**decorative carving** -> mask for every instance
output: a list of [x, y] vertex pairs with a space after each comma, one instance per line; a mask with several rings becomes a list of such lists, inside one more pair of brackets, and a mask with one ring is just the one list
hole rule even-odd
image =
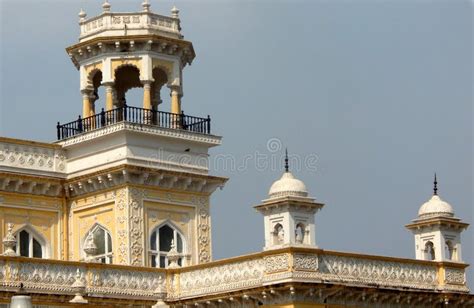
[[89, 262], [95, 262], [95, 258], [94, 257], [97, 253], [97, 247], [94, 241], [93, 233], [91, 232], [90, 231], [85, 240], [83, 249], [86, 255], [86, 261]]
[[36, 145], [13, 144], [13, 143], [2, 142], [0, 145], [0, 164], [11, 167], [24, 168], [45, 172], [63, 172], [65, 168], [60, 168], [61, 165], [65, 165], [65, 160], [66, 158], [63, 150], [51, 148], [46, 146]]
[[450, 284], [466, 284], [465, 273], [463, 269], [451, 268], [447, 267], [449, 268], [445, 268], [445, 283]]
[[127, 210], [126, 206], [127, 202], [127, 188], [122, 188], [115, 193], [116, 197], [115, 205], [116, 205], [115, 213], [118, 224], [116, 224], [119, 245], [118, 246], [117, 264], [128, 264], [128, 231], [126, 222], [127, 220]]
[[276, 272], [287, 271], [289, 268], [289, 254], [278, 254], [280, 255], [275, 255], [267, 256], [264, 258], [265, 266], [265, 272], [268, 273], [272, 273]]
[[78, 267], [76, 274], [76, 279], [74, 283], [73, 283], [71, 287], [75, 292], [75, 297], [69, 302], [71, 303], [75, 303], [86, 304], [89, 302], [83, 298], [83, 293], [85, 292], [86, 286], [82, 278], [81, 272], [80, 271]]
[[[107, 265], [100, 266], [70, 262], [54, 263], [57, 261], [32, 259], [27, 262], [17, 262], [15, 258], [5, 258], [0, 261], [0, 285], [5, 288], [17, 288], [22, 282], [27, 292], [38, 293], [73, 294], [78, 292], [77, 287], [86, 287], [82, 294], [87, 294], [92, 297], [141, 299], [150, 300], [177, 300], [195, 297], [207, 296], [211, 294], [226, 293], [265, 286], [276, 283], [280, 284], [282, 280], [291, 281], [319, 282], [323, 280], [333, 284], [345, 284], [366, 286], [374, 284], [389, 288], [404, 288], [416, 290], [445, 291], [468, 293], [463, 269], [446, 267], [446, 285], [439, 285], [436, 275], [438, 269], [436, 264], [424, 264], [419, 262], [391, 261], [361, 257], [334, 255], [322, 253], [298, 252], [292, 253], [288, 252], [271, 255], [256, 255], [243, 260], [241, 258], [200, 267], [179, 269], [172, 271], [160, 272], [155, 269], [118, 268]], [[293, 269], [289, 264], [293, 258]], [[80, 275], [76, 274], [79, 268]]]
[[348, 282], [371, 283], [401, 287], [427, 288], [432, 288], [437, 282], [437, 269], [433, 266], [417, 264], [402, 263], [379, 260], [363, 259], [350, 257], [329, 255], [321, 255], [319, 258], [319, 267], [320, 277], [340, 282]]
[[101, 294], [128, 295], [137, 297], [154, 298], [155, 296], [155, 291], [158, 286], [160, 278], [163, 279], [161, 274], [154, 272], [149, 272], [129, 270], [90, 268], [90, 275], [91, 279], [89, 282], [90, 286], [87, 291], [90, 293]]
[[211, 266], [203, 269], [182, 272], [180, 275], [179, 284], [180, 296], [184, 297], [202, 294], [207, 294], [215, 292], [238, 290], [245, 288], [257, 286], [261, 285], [264, 271], [264, 265], [261, 259], [249, 260], [215, 266]]
[[198, 214], [198, 220], [197, 218], [198, 226], [198, 249], [199, 253], [198, 257], [199, 259], [199, 263], [203, 263], [210, 262], [211, 260], [210, 239], [209, 241], [210, 233], [210, 220], [208, 212], [208, 206], [206, 198], [201, 197], [197, 208]]
[[294, 257], [294, 270], [317, 271], [318, 269], [319, 264], [318, 260], [318, 256], [314, 254], [295, 254]]
[[180, 267], [178, 263], [179, 259], [181, 256], [176, 249], [176, 247], [173, 239], [171, 243], [171, 248], [169, 252], [167, 254], [167, 258], [169, 262], [168, 268], [172, 269], [174, 268], [178, 268]]
[[142, 241], [143, 233], [143, 190], [136, 188], [131, 188], [129, 192], [129, 218], [130, 234], [130, 265], [143, 265], [143, 245]]
[[15, 226], [11, 223], [7, 223], [7, 233], [3, 240], [4, 250], [3, 256], [17, 256], [17, 254], [13, 248], [16, 246], [16, 239], [14, 235], [13, 234], [13, 226]]

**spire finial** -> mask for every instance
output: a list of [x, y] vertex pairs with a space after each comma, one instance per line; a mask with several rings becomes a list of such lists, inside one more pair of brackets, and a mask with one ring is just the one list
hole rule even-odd
[[144, 0], [142, 4], [143, 10], [145, 12], [150, 12], [150, 8], [151, 4], [150, 5], [149, 0]]
[[288, 151], [286, 147], [285, 152], [285, 172], [289, 172], [289, 166]]
[[111, 6], [111, 5], [108, 0], [105, 0], [102, 6], [103, 10], [103, 12], [110, 12]]
[[78, 15], [80, 19], [80, 21], [84, 21], [87, 15], [85, 11], [81, 8], [81, 9]]
[[437, 187], [438, 182], [437, 181], [437, 176], [435, 171], [434, 177], [434, 181], [433, 185], [434, 183], [434, 187], [433, 189], [434, 195], [437, 195], [438, 188]]
[[174, 18], [179, 18], [179, 13], [180, 11], [175, 7], [177, 6], [173, 6], [173, 8], [171, 10], [171, 14], [173, 15], [170, 15]]

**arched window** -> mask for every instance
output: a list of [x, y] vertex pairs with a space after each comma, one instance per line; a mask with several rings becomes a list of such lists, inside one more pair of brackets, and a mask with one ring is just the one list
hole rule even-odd
[[455, 250], [454, 246], [450, 240], [446, 241], [445, 250], [445, 254], [447, 259], [450, 260], [454, 260], [455, 258]]
[[106, 229], [99, 225], [95, 225], [88, 233], [84, 241], [84, 246], [86, 243], [90, 236], [91, 237], [96, 247], [96, 251], [93, 255], [94, 259], [98, 260], [102, 263], [106, 263], [108, 264], [112, 263], [112, 239], [110, 233]]
[[433, 243], [431, 241], [427, 241], [425, 245], [425, 256], [427, 260], [435, 260], [435, 252]]
[[26, 257], [42, 258], [46, 258], [46, 248], [45, 241], [40, 238], [40, 237], [30, 230], [24, 229], [16, 233], [17, 244], [14, 249], [18, 255]]
[[303, 223], [298, 223], [295, 229], [295, 239], [296, 243], [301, 244], [303, 244], [305, 239], [305, 227]]
[[284, 244], [284, 230], [283, 226], [279, 223], [278, 223], [274, 226], [273, 237], [274, 245]]
[[[168, 265], [167, 253], [171, 250], [172, 243], [174, 244], [176, 249], [178, 253], [183, 254], [185, 244], [182, 236], [177, 230], [177, 229], [167, 224], [155, 229], [151, 234], [150, 239], [150, 252], [151, 266], [154, 267], [166, 268]], [[178, 261], [178, 265], [183, 266], [183, 258], [181, 257]]]

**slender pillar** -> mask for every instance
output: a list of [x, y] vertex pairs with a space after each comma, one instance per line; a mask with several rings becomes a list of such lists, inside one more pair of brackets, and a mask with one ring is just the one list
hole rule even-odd
[[180, 90], [179, 86], [172, 86], [170, 96], [171, 94], [171, 111], [173, 119], [172, 120], [172, 127], [175, 128], [181, 128], [182, 124], [181, 117], [181, 112], [180, 93], [179, 89]]
[[143, 108], [146, 109], [152, 109], [151, 94], [151, 81], [142, 81], [143, 85]]
[[180, 95], [179, 87], [175, 86], [171, 87], [171, 113], [178, 114], [182, 113], [181, 112], [181, 108]]
[[81, 93], [82, 93], [83, 105], [83, 109], [82, 118], [86, 118], [90, 116], [91, 105], [90, 98], [90, 91], [86, 90], [82, 90]]
[[[95, 101], [97, 100], [96, 96], [92, 96], [91, 98], [90, 96], [90, 104], [89, 117], [91, 117], [95, 116]], [[96, 123], [94, 118], [90, 118], [87, 122], [86, 125], [88, 125], [91, 129], [95, 129], [96, 127]]]
[[106, 102], [106, 111], [109, 111], [113, 109], [113, 83], [104, 83], [105, 88]]

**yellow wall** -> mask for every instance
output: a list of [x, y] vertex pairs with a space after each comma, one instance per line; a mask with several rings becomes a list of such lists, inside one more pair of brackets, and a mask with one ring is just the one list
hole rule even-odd
[[[154, 229], [166, 223], [170, 224], [174, 227], [183, 235], [186, 242], [186, 253], [190, 254], [194, 251], [195, 235], [195, 211], [193, 207], [179, 206], [161, 203], [157, 202], [145, 201], [145, 228], [146, 232], [145, 237], [147, 241], [146, 245], [148, 248], [150, 236]], [[146, 266], [151, 264], [148, 253], [146, 255]], [[192, 264], [196, 261], [192, 259], [187, 259], [186, 264]]]
[[8, 223], [14, 223], [14, 232], [27, 225], [44, 239], [48, 258], [76, 261], [83, 260], [82, 244], [89, 230], [97, 223], [110, 232], [112, 239], [113, 264], [150, 266], [148, 251], [151, 232], [157, 227], [168, 222], [183, 235], [185, 242], [185, 265], [192, 265], [211, 261], [211, 241], [209, 207], [209, 194], [142, 186], [123, 185], [114, 189], [104, 190], [73, 198], [52, 197], [15, 193], [0, 193], [0, 238], [4, 238]]
[[0, 196], [3, 201], [0, 204], [0, 220], [2, 228], [0, 228], [0, 238], [4, 238], [8, 223], [14, 223], [13, 233], [26, 226], [38, 233], [47, 243], [47, 257], [54, 259], [62, 259], [62, 238], [63, 234], [62, 229], [62, 199], [60, 198], [38, 196], [13, 193], [5, 193], [1, 192]]

